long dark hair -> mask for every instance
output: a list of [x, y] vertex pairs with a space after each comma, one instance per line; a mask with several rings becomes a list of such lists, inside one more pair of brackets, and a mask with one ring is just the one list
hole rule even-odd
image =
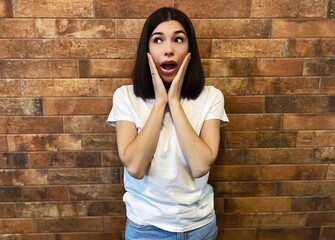
[[155, 96], [150, 69], [148, 63], [147, 52], [149, 52], [149, 40], [152, 33], [157, 26], [163, 22], [171, 20], [176, 20], [182, 25], [186, 32], [189, 43], [189, 51], [191, 54], [191, 59], [188, 66], [181, 91], [181, 97], [189, 99], [196, 99], [200, 94], [204, 86], [204, 74], [200, 58], [194, 27], [189, 18], [184, 13], [177, 9], [173, 8], [160, 8], [150, 15], [144, 24], [138, 47], [134, 70], [132, 76], [135, 95], [145, 100], [155, 98]]

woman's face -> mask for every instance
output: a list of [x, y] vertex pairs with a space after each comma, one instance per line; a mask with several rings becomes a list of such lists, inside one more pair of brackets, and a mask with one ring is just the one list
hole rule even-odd
[[165, 83], [171, 83], [178, 71], [184, 59], [188, 52], [189, 48], [189, 43], [187, 35], [185, 30], [179, 22], [174, 20], [163, 22], [156, 27], [153, 32], [149, 40], [149, 51], [155, 63], [160, 76]]

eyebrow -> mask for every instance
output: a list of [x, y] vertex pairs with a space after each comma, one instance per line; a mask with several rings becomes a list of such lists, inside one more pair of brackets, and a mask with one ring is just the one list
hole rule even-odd
[[[180, 33], [184, 34], [186, 37], [186, 35], [185, 31], [181, 30], [177, 30], [179, 31], [175, 31], [174, 34], [175, 35], [179, 34]], [[164, 33], [162, 32], [154, 32], [151, 36], [151, 37], [155, 35], [164, 35]]]

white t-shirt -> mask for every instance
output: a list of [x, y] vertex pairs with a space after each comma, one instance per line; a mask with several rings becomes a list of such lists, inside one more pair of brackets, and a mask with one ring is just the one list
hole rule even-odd
[[[124, 174], [124, 183], [126, 191], [123, 199], [126, 205], [127, 213], [127, 217], [134, 222], [141, 225], [152, 225], [165, 230], [175, 232], [183, 232], [195, 229], [203, 226], [211, 222], [214, 217], [214, 211], [213, 200], [214, 196], [212, 188], [207, 182], [209, 173], [200, 178], [193, 178], [187, 161], [184, 157], [178, 142], [177, 134], [173, 125], [170, 113], [166, 110], [155, 154], [150, 165], [147, 175], [142, 179], [136, 179], [129, 175], [125, 169]], [[210, 86], [205, 86], [199, 97], [195, 100], [182, 99], [181, 103], [189, 121], [199, 136], [202, 127], [205, 121], [211, 119], [218, 119], [222, 121], [222, 125], [229, 121], [224, 109], [224, 100], [222, 92], [214, 87]], [[133, 122], [140, 132], [147, 120], [154, 104], [155, 100], [151, 99], [145, 101], [135, 96], [132, 85], [123, 86], [116, 90], [113, 97], [113, 106], [108, 118], [107, 123], [115, 126], [116, 121], [125, 120]]]

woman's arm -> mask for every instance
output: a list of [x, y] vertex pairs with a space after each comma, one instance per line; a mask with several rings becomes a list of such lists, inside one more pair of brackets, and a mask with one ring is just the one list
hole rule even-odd
[[120, 121], [116, 122], [117, 145], [120, 158], [126, 168], [128, 173], [135, 178], [139, 179], [143, 178], [152, 159], [155, 152], [164, 115], [165, 108], [165, 104], [156, 104], [155, 104], [149, 116], [149, 117], [142, 130], [138, 133], [134, 123], [127, 121]]
[[213, 164], [216, 159], [218, 153], [220, 138], [220, 120], [214, 119], [205, 121], [203, 125], [199, 137], [190, 123], [179, 101], [175, 102], [169, 101], [169, 105], [174, 124], [181, 149], [190, 166], [193, 177], [198, 178], [208, 173], [212, 164]]

